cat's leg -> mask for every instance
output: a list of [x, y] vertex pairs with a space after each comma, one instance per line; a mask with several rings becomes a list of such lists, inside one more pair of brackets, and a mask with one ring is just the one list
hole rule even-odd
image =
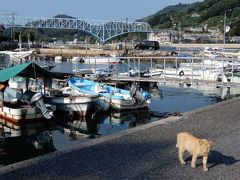
[[203, 171], [208, 171], [207, 164], [208, 157], [206, 156], [204, 156], [203, 159]]
[[186, 163], [183, 158], [185, 150], [184, 148], [180, 146], [179, 149], [179, 159], [182, 165], [183, 164], [184, 165], [185, 163], [186, 165]]
[[197, 156], [193, 154], [192, 157], [191, 167], [194, 168], [196, 168], [196, 164]]

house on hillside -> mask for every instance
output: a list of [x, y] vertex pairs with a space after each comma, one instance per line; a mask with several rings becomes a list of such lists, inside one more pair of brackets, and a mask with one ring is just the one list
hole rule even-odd
[[188, 33], [193, 32], [195, 33], [198, 32], [200, 33], [201, 31], [201, 33], [206, 32], [208, 32], [208, 27], [207, 26], [203, 27], [197, 26], [199, 27], [184, 27], [184, 31], [186, 32], [190, 32]]
[[169, 31], [154, 31], [152, 32], [147, 34], [147, 40], [154, 41], [158, 41], [160, 43], [168, 43], [173, 41], [173, 33]]
[[201, 36], [196, 39], [196, 43], [210, 43], [211, 41], [211, 40], [210, 36], [206, 35], [202, 35], [204, 36]]
[[182, 42], [189, 43], [195, 43], [196, 41], [199, 37], [199, 35], [190, 33], [186, 33], [182, 35], [183, 39]]
[[192, 13], [191, 17], [199, 17], [201, 16], [197, 13]]
[[211, 42], [214, 43], [222, 43], [223, 41], [223, 34], [221, 33], [213, 33], [209, 36], [211, 37]]
[[230, 38], [230, 42], [236, 43], [240, 43], [240, 36], [234, 36]]

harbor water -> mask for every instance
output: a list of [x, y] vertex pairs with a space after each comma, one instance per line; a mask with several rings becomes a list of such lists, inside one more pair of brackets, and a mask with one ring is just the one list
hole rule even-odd
[[[0, 120], [0, 166], [5, 166], [17, 162], [36, 157], [51, 152], [66, 149], [90, 140], [94, 138], [98, 138], [142, 125], [155, 121], [161, 120], [162, 118], [173, 115], [179, 115], [182, 113], [219, 102], [240, 94], [240, 90], [237, 88], [222, 88], [206, 85], [191, 85], [190, 87], [185, 84], [167, 84], [157, 84], [157, 86], [151, 87], [144, 87], [144, 89], [150, 92], [153, 96], [148, 110], [140, 110], [120, 112], [110, 111], [105, 113], [93, 114], [91, 116], [83, 118], [82, 117], [76, 118], [70, 117], [66, 118], [56, 114], [53, 120], [47, 120], [39, 122], [30, 123], [19, 125], [15, 125], [3, 119]], [[69, 73], [77, 69], [86, 69], [90, 67], [82, 63], [73, 64], [68, 62], [56, 63], [53, 62], [52, 65], [57, 66], [52, 70], [57, 72], [62, 71]], [[127, 64], [118, 64], [118, 71], [124, 72], [128, 68]], [[150, 67], [150, 63], [146, 63], [141, 66]], [[37, 62], [40, 64], [44, 64], [44, 62]], [[102, 65], [99, 67], [104, 67], [107, 65]]]

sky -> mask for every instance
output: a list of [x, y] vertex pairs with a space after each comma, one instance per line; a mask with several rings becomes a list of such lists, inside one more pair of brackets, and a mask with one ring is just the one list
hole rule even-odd
[[125, 21], [127, 17], [129, 21], [134, 21], [141, 18], [146, 17], [153, 14], [167, 6], [171, 5], [175, 5], [179, 3], [191, 3], [203, 0], [0, 0], [0, 15], [6, 13], [11, 13], [13, 12], [22, 17], [39, 17], [50, 18], [56, 15], [60, 14], [64, 14], [81, 19], [90, 20], [100, 20], [121, 21]]

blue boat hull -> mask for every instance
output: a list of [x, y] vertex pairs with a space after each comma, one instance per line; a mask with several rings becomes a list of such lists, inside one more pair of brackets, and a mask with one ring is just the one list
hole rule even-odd
[[70, 87], [74, 89], [87, 94], [91, 94], [98, 95], [105, 98], [109, 103], [111, 107], [112, 108], [119, 111], [124, 110], [138, 109], [143, 108], [147, 108], [148, 106], [147, 99], [151, 99], [151, 95], [148, 93], [141, 93], [142, 99], [141, 101], [133, 96], [129, 90], [126, 90], [115, 87], [113, 87], [109, 85], [103, 84], [96, 82], [84, 79], [75, 78], [71, 78], [68, 83]]

